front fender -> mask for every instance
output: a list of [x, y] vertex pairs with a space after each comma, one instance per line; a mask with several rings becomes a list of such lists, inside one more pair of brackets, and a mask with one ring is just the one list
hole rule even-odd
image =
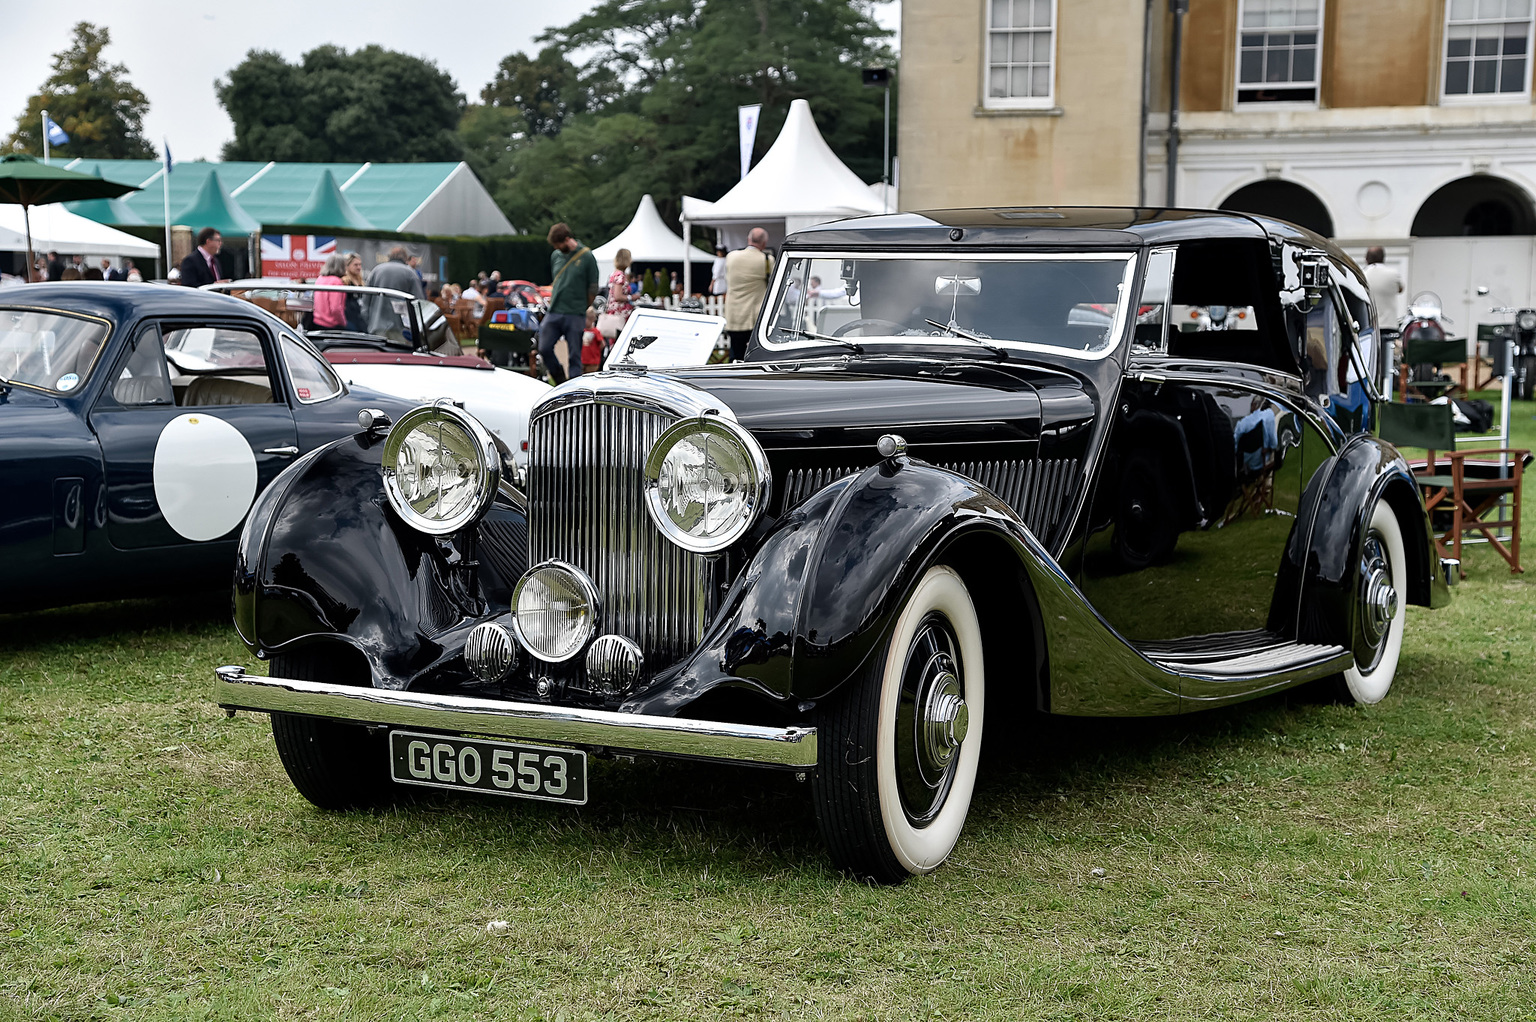
[[[949, 471], [903, 458], [881, 463], [826, 487], [789, 514], [762, 543], [728, 591], [703, 643], [689, 658], [624, 708], [641, 713], [673, 713], [717, 685], [741, 686], [785, 703], [821, 700], [863, 669], [883, 644], [906, 593], [952, 543], [981, 531], [992, 532], [1017, 563], [1018, 534], [1028, 531], [1007, 506], [977, 483]], [[1011, 607], [1020, 622], [1039, 618], [1022, 607]], [[1044, 655], [1043, 632], [1036, 623], [1034, 649]], [[991, 568], [1002, 575], [1007, 566], [995, 563]]]
[[456, 542], [415, 532], [390, 509], [382, 487], [380, 439], [361, 434], [319, 448], [278, 476], [252, 510], [239, 545], [234, 594], [234, 619], [241, 638], [261, 658], [316, 641], [340, 642], [359, 650], [369, 661], [375, 687], [403, 688], [456, 653], [482, 608], [469, 585]]
[[1408, 602], [1425, 606], [1442, 606], [1450, 597], [1439, 574], [1432, 530], [1410, 467], [1395, 447], [1375, 437], [1363, 435], [1353, 438], [1314, 479], [1302, 501], [1302, 514], [1309, 517], [1309, 528], [1293, 530], [1287, 565], [1302, 582], [1297, 634], [1300, 641], [1327, 643], [1356, 648], [1358, 602], [1354, 593], [1358, 562], [1374, 504], [1383, 499], [1394, 510], [1402, 529], [1409, 573]]

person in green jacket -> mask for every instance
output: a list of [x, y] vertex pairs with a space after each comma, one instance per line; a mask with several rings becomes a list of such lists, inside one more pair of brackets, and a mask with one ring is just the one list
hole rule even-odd
[[556, 345], [563, 336], [567, 345], [567, 363], [570, 378], [581, 375], [582, 336], [586, 323], [586, 311], [597, 294], [599, 283], [599, 268], [591, 250], [575, 239], [566, 223], [556, 223], [549, 230], [547, 240], [554, 249], [551, 258], [553, 282], [549, 306], [539, 330], [539, 352], [553, 382], [558, 385], [567, 379], [567, 372], [556, 357]]

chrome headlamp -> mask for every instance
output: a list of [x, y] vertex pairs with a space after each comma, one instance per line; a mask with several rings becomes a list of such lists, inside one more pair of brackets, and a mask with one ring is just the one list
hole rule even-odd
[[501, 461], [492, 435], [479, 422], [444, 398], [432, 404], [418, 407], [402, 415], [387, 435], [382, 452], [382, 468], [386, 494], [392, 507], [413, 528], [434, 535], [451, 534], [477, 521], [490, 508], [500, 481]]
[[1536, 330], [1536, 311], [1522, 310], [1517, 317], [1517, 325], [1520, 330], [1525, 331]]
[[520, 643], [541, 661], [556, 663], [571, 659], [586, 647], [596, 632], [600, 615], [600, 601], [594, 585], [580, 569], [559, 561], [551, 560], [534, 566], [517, 582], [512, 599], [514, 631]]
[[677, 422], [658, 438], [646, 458], [644, 483], [647, 510], [660, 531], [681, 548], [706, 554], [724, 549], [741, 537], [768, 503], [771, 483], [767, 459], [754, 437], [735, 421], [710, 414]]

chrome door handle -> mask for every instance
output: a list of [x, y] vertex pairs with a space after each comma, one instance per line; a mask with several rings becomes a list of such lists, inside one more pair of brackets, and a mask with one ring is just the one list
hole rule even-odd
[[299, 454], [299, 448], [296, 446], [284, 446], [264, 449], [262, 453], [266, 454], [288, 456], [293, 456]]

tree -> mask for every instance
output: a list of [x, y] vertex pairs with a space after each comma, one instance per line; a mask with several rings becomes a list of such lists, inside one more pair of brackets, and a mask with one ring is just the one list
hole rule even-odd
[[602, 97], [591, 81], [582, 79], [577, 68], [568, 61], [556, 47], [549, 46], [532, 59], [519, 51], [503, 58], [493, 79], [480, 93], [485, 105], [513, 109], [520, 113], [523, 120], [522, 133], [527, 136], [557, 135], [569, 117], [601, 105]]
[[[805, 97], [830, 145], [864, 180], [879, 180], [882, 156], [883, 95], [861, 85], [860, 67], [895, 61], [884, 40], [890, 34], [871, 18], [871, 0], [604, 0], [580, 19], [539, 37], [547, 46], [534, 61], [515, 53], [502, 64], [508, 81], [531, 82], [502, 91], [494, 81], [481, 96], [490, 104], [521, 95], [522, 124], [480, 112], [466, 119], [460, 133], [482, 149], [476, 167], [515, 223], [527, 230], [553, 219], [564, 219], [585, 239], [601, 242], [628, 221], [641, 194], [650, 190], [664, 219], [675, 219], [683, 193], [718, 198], [739, 178], [737, 105], [764, 104], [758, 140], [759, 156], [777, 135], [793, 99]], [[572, 54], [584, 61], [567, 72]]]
[[464, 158], [464, 147], [457, 130], [466, 104], [452, 78], [430, 61], [371, 45], [352, 52], [328, 44], [306, 53], [298, 64], [290, 64], [275, 52], [253, 50], [215, 86], [218, 97], [234, 123], [235, 137], [223, 149], [224, 160], [316, 162], [405, 162], [456, 161]]
[[8, 143], [11, 150], [39, 155], [43, 152], [41, 113], [45, 109], [71, 138], [62, 152], [69, 156], [98, 159], [155, 159], [156, 149], [143, 137], [143, 118], [150, 106], [146, 96], [129, 82], [125, 65], [105, 63], [100, 53], [110, 42], [109, 30], [82, 21], [75, 26], [69, 47], [53, 56], [52, 71], [39, 93], [31, 96]]

